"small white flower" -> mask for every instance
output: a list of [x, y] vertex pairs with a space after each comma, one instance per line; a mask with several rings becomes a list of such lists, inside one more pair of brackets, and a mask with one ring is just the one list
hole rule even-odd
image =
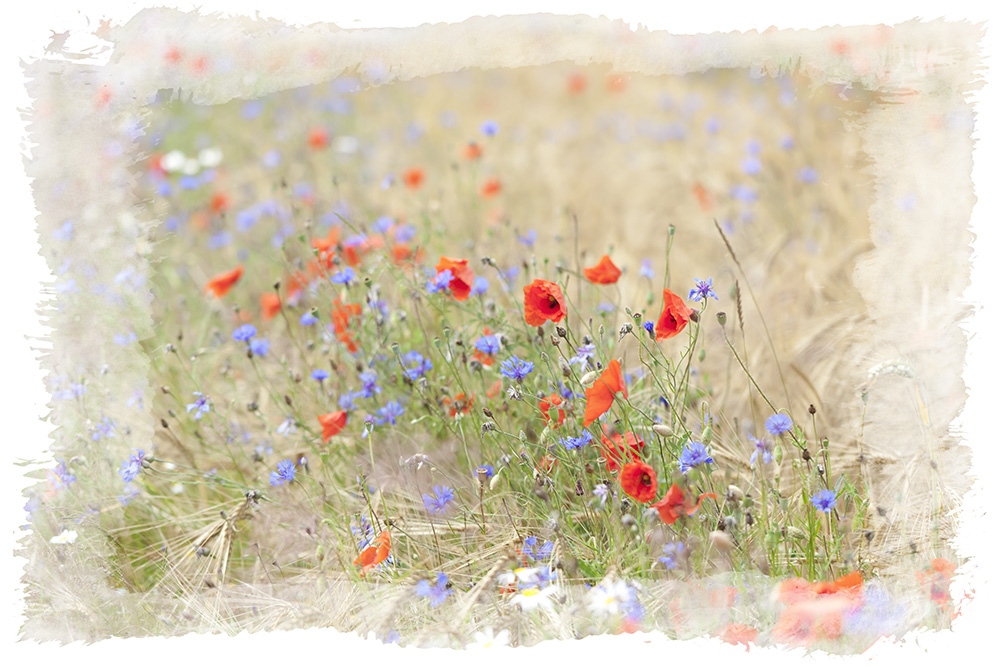
[[71, 544], [76, 540], [78, 533], [72, 530], [65, 529], [58, 535], [54, 536], [50, 539], [50, 543], [55, 544]]
[[221, 163], [223, 155], [222, 150], [217, 147], [204, 148], [199, 152], [198, 159], [199, 164], [206, 168], [212, 168], [216, 167]]
[[588, 594], [588, 607], [593, 613], [605, 615], [617, 614], [623, 604], [627, 603], [630, 597], [629, 586], [620, 580], [615, 582], [606, 582], [592, 588]]
[[170, 489], [173, 494], [178, 495], [182, 493], [184, 489], [183, 483], [177, 482], [171, 485]]
[[532, 588], [524, 590], [511, 600], [511, 604], [520, 606], [522, 611], [531, 611], [540, 608], [551, 610], [553, 605], [552, 598], [559, 590], [557, 585], [550, 585], [544, 589]]
[[181, 172], [185, 175], [195, 175], [201, 170], [201, 166], [197, 159], [191, 158], [187, 158], [181, 168]]
[[172, 150], [164, 155], [161, 159], [160, 164], [163, 170], [169, 172], [176, 172], [181, 170], [185, 162], [186, 158], [183, 152], [178, 150]]
[[358, 139], [354, 137], [345, 135], [337, 137], [335, 144], [335, 148], [336, 152], [346, 154], [353, 154], [358, 150], [360, 143]]
[[475, 641], [466, 645], [466, 649], [479, 648], [491, 648], [507, 646], [509, 642], [509, 632], [505, 629], [494, 635], [493, 627], [488, 627], [483, 631], [477, 631], [474, 636]]

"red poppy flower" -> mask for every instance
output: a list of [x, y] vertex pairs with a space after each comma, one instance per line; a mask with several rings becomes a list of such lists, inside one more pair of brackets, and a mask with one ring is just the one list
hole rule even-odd
[[587, 87], [587, 78], [583, 73], [575, 72], [569, 76], [567, 82], [568, 91], [575, 94], [580, 93]]
[[240, 265], [228, 272], [218, 274], [210, 279], [206, 285], [205, 292], [212, 292], [216, 298], [222, 298], [240, 278], [243, 272], [243, 267]]
[[591, 282], [597, 284], [611, 284], [616, 283], [621, 275], [621, 270], [615, 266], [609, 256], [605, 254], [595, 266], [583, 269], [584, 276]]
[[446, 270], [450, 270], [452, 275], [452, 280], [449, 285], [451, 296], [458, 301], [463, 301], [467, 299], [471, 291], [475, 278], [472, 269], [468, 267], [468, 260], [464, 259], [454, 259], [442, 256], [435, 268], [438, 273], [442, 272]]
[[668, 491], [664, 498], [657, 502], [650, 505], [650, 507], [657, 509], [661, 519], [669, 525], [672, 525], [676, 520], [682, 516], [692, 516], [697, 510], [705, 497], [716, 498], [715, 494], [709, 493], [702, 494], [698, 499], [697, 503], [692, 506], [685, 499], [684, 491], [674, 483]]
[[210, 207], [213, 212], [220, 212], [229, 208], [230, 204], [229, 196], [223, 192], [215, 192], [211, 198]]
[[474, 142], [470, 142], [463, 147], [463, 155], [466, 159], [471, 160], [477, 159], [481, 157], [483, 151], [481, 146]]
[[626, 80], [624, 76], [620, 74], [609, 74], [606, 80], [606, 86], [608, 91], [614, 93], [619, 93], [625, 90], [626, 86]]
[[317, 150], [326, 147], [330, 141], [330, 135], [328, 129], [321, 127], [314, 127], [309, 131], [308, 138], [308, 143], [310, 147]]
[[303, 293], [309, 281], [303, 274], [297, 272], [286, 277], [284, 282], [287, 302], [292, 305], [296, 305]]
[[411, 167], [403, 172], [402, 177], [403, 183], [408, 189], [415, 190], [419, 188], [423, 183], [425, 179], [425, 173], [423, 169], [419, 167]]
[[561, 321], [567, 314], [565, 299], [559, 285], [550, 281], [535, 279], [532, 283], [523, 288], [525, 320], [529, 326], [540, 326], [548, 320], [555, 322]]
[[553, 428], [557, 428], [563, 423], [565, 416], [564, 410], [560, 407], [558, 409], [557, 414], [550, 415], [549, 410], [553, 407], [558, 407], [564, 402], [559, 393], [552, 393], [550, 396], [539, 401], [539, 407], [545, 419], [550, 422], [554, 420], [556, 422]]
[[453, 398], [448, 396], [444, 397], [442, 400], [443, 407], [448, 408], [451, 417], [455, 417], [460, 413], [467, 414], [473, 405], [475, 396], [467, 397], [464, 393], [460, 393]]
[[322, 436], [324, 443], [336, 435], [346, 426], [347, 418], [347, 413], [344, 411], [338, 411], [318, 416], [317, 418], [322, 427]]
[[602, 448], [602, 453], [606, 460], [606, 467], [609, 473], [617, 470], [627, 454], [633, 459], [637, 457], [644, 444], [643, 440], [630, 431], [623, 435], [612, 432], [605, 424], [603, 428], [605, 435], [601, 436]]
[[650, 502], [655, 498], [657, 486], [656, 474], [653, 468], [641, 460], [633, 460], [622, 467], [619, 479], [622, 491], [642, 503]]
[[697, 182], [692, 186], [692, 192], [696, 198], [701, 208], [704, 212], [709, 212], [712, 208], [712, 201], [706, 188], [701, 183]]
[[551, 473], [558, 463], [558, 459], [546, 454], [539, 461], [539, 467], [547, 473]]
[[498, 178], [493, 177], [486, 180], [481, 187], [480, 194], [484, 199], [488, 199], [494, 197], [501, 191], [502, 187]]
[[361, 575], [362, 577], [370, 570], [388, 558], [391, 545], [390, 535], [388, 531], [383, 531], [377, 539], [377, 545], [371, 545], [365, 548], [358, 557], [354, 560], [354, 564], [362, 566]]
[[723, 628], [720, 632], [718, 636], [724, 642], [735, 645], [744, 644], [748, 653], [750, 649], [750, 643], [755, 643], [759, 632], [754, 628], [741, 624], [730, 624]]
[[356, 343], [350, 334], [351, 320], [359, 317], [361, 312], [361, 307], [358, 303], [344, 305], [338, 300], [333, 302], [332, 321], [333, 326], [338, 339], [345, 344], [350, 352], [356, 352], [358, 348]]
[[502, 390], [502, 384], [500, 380], [496, 380], [491, 387], [487, 390], [486, 394], [488, 398], [493, 398], [500, 394]]
[[281, 303], [280, 298], [276, 292], [268, 292], [261, 295], [260, 302], [262, 317], [266, 322], [272, 319], [281, 311]]
[[929, 585], [930, 598], [942, 608], [946, 608], [951, 602], [950, 587], [951, 579], [956, 568], [955, 564], [943, 558], [936, 558], [931, 563], [931, 567], [925, 571], [916, 573], [920, 586]]
[[664, 306], [655, 328], [656, 340], [661, 341], [674, 337], [684, 329], [688, 322], [693, 309], [689, 308], [680, 297], [667, 289], [663, 290]]
[[609, 410], [613, 403], [615, 393], [621, 393], [626, 400], [628, 395], [620, 365], [617, 360], [612, 360], [591, 387], [587, 388], [585, 392], [586, 404], [583, 424], [585, 428]]
[[164, 60], [172, 64], [176, 64], [180, 62], [182, 55], [180, 51], [177, 47], [170, 47], [164, 55]]

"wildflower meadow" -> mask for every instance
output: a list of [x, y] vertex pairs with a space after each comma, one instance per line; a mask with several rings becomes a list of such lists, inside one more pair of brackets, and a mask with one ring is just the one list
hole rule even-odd
[[[856, 278], [882, 241], [869, 219], [878, 195], [856, 120], [884, 102], [880, 90], [825, 79], [807, 68], [717, 67], [698, 72], [657, 74], [577, 61], [399, 77], [375, 58], [324, 81], [208, 104], [165, 89], [152, 93], [133, 139], [135, 158], [123, 176], [149, 224], [134, 241], [145, 257], [109, 272], [83, 259], [65, 260], [53, 290], [59, 302], [82, 298], [110, 334], [95, 370], [64, 363], [47, 376], [58, 427], [53, 461], [26, 495], [24, 545], [52, 567], [32, 569], [26, 632], [68, 638], [331, 627], [401, 646], [466, 648], [533, 645], [543, 640], [657, 631], [677, 640], [708, 636], [725, 643], [854, 653], [916, 629], [948, 629], [963, 603], [951, 580], [964, 561], [951, 546], [965, 458], [938, 405], [956, 406], [951, 385], [936, 385], [915, 354], [875, 344], [880, 318]], [[157, 44], [148, 57], [167, 73], [209, 71], [220, 62], [178, 42]], [[100, 376], [119, 373], [119, 354], [134, 354], [145, 382], [114, 393], [98, 389]], [[68, 213], [45, 241], [59, 259], [88, 225]], [[67, 604], [58, 582], [95, 575], [119, 595], [83, 586]], [[892, 210], [903, 216], [924, 206], [920, 191], [893, 191]], [[142, 301], [150, 319], [130, 321], [127, 313]], [[43, 630], [54, 613], [69, 635]], [[855, 45], [822, 39], [824, 53]]]

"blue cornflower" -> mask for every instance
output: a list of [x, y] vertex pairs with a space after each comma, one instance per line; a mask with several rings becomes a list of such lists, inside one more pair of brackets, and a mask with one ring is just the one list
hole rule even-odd
[[333, 283], [348, 285], [355, 279], [355, 273], [352, 267], [345, 267], [332, 275], [330, 279]]
[[416, 585], [415, 593], [419, 597], [425, 597], [429, 598], [431, 607], [436, 608], [446, 600], [454, 591], [447, 587], [448, 577], [443, 573], [438, 573], [436, 583], [433, 587], [429, 584], [427, 580], [420, 580]]
[[709, 454], [704, 444], [692, 441], [685, 445], [678, 460], [678, 464], [680, 472], [685, 473], [692, 468], [705, 463], [712, 463], [714, 461]]
[[195, 411], [194, 419], [199, 420], [201, 419], [203, 415], [209, 412], [211, 408], [209, 398], [200, 392], [193, 392], [193, 395], [200, 397], [193, 403], [187, 404], [186, 409], [187, 413]]
[[653, 334], [655, 329], [655, 324], [651, 321], [645, 321], [642, 325], [645, 330], [650, 334]]
[[349, 393], [341, 395], [338, 400], [338, 406], [343, 410], [348, 412], [357, 409], [356, 401], [363, 396], [360, 392], [349, 392]]
[[490, 137], [495, 136], [499, 131], [499, 127], [498, 123], [492, 120], [484, 121], [480, 127], [481, 132], [485, 135]]
[[489, 282], [485, 277], [481, 276], [477, 276], [472, 287], [471, 291], [473, 295], [480, 295], [486, 292], [489, 286]]
[[583, 431], [579, 437], [563, 437], [559, 438], [559, 442], [568, 450], [578, 449], [589, 443], [592, 439], [591, 433]]
[[519, 242], [528, 247], [533, 247], [537, 239], [537, 232], [533, 229], [529, 229], [523, 237], [518, 233], [518, 238]]
[[679, 563], [679, 561], [683, 554], [685, 547], [683, 543], [679, 542], [671, 542], [663, 545], [663, 550], [664, 556], [658, 558], [659, 562], [663, 563], [668, 570], [675, 569]]
[[781, 147], [785, 150], [789, 150], [794, 147], [794, 139], [790, 135], [786, 135], [781, 138], [779, 143]]
[[140, 494], [140, 489], [131, 484], [128, 484], [124, 487], [122, 495], [117, 496], [117, 498], [122, 505], [126, 506], [136, 497]]
[[67, 487], [72, 483], [76, 481], [76, 477], [69, 472], [65, 462], [61, 459], [56, 459], [58, 465], [47, 472], [55, 490], [59, 490]]
[[253, 354], [261, 357], [266, 356], [269, 350], [270, 346], [268, 339], [261, 339], [255, 338], [250, 341], [250, 349]]
[[374, 370], [368, 369], [359, 374], [362, 382], [362, 389], [360, 393], [364, 398], [372, 398], [377, 393], [381, 392], [382, 388], [376, 385], [378, 377]]
[[768, 464], [773, 460], [772, 445], [762, 438], [750, 437], [750, 441], [754, 443], [755, 448], [750, 458], [750, 465], [754, 465], [760, 456], [762, 464]]
[[576, 364], [580, 364], [581, 373], [585, 371], [591, 359], [596, 351], [596, 346], [592, 344], [587, 344], [577, 348], [577, 354], [570, 358], [567, 362], [571, 365]]
[[689, 291], [688, 300], [697, 301], [707, 300], [708, 296], [719, 300], [713, 289], [711, 276], [705, 282], [695, 278], [695, 288]]
[[810, 184], [816, 182], [817, 178], [817, 172], [812, 167], [806, 166], [799, 170], [798, 175], [799, 180], [803, 183]]
[[235, 341], [247, 342], [257, 334], [256, 328], [250, 324], [245, 324], [236, 328], [233, 332], [232, 336]]
[[363, 549], [369, 546], [374, 542], [375, 536], [374, 530], [370, 523], [365, 516], [361, 515], [357, 523], [352, 521], [350, 528], [351, 532], [357, 537], [359, 537], [358, 548]]
[[306, 312], [301, 316], [300, 320], [300, 324], [304, 326], [311, 326], [318, 322], [318, 317], [314, 316], [312, 312]]
[[534, 366], [532, 362], [523, 361], [515, 356], [511, 356], [500, 364], [500, 373], [507, 378], [521, 382], [527, 375], [533, 371]]
[[546, 542], [536, 550], [538, 538], [533, 535], [524, 538], [522, 553], [533, 561], [543, 560], [549, 557], [554, 549], [554, 544], [550, 540], [546, 540]]
[[761, 148], [761, 144], [759, 140], [755, 139], [752, 139], [747, 142], [746, 146], [746, 150], [748, 154], [754, 156], [759, 155]]
[[431, 361], [426, 359], [418, 352], [414, 350], [402, 355], [402, 359], [405, 366], [405, 372], [410, 380], [414, 381], [418, 378], [423, 376], [433, 368]]
[[752, 156], [748, 156], [741, 161], [741, 170], [748, 175], [757, 175], [761, 170], [761, 163], [759, 159]]
[[387, 403], [384, 407], [380, 408], [376, 411], [378, 418], [376, 422], [379, 426], [388, 423], [396, 425], [396, 419], [404, 414], [404, 408], [399, 402], [394, 400]]
[[836, 502], [836, 495], [832, 490], [824, 489], [811, 497], [810, 501], [817, 510], [827, 513], [831, 512], [835, 506]]
[[716, 134], [721, 126], [719, 119], [713, 115], [706, 120], [705, 125], [705, 129], [708, 134]]
[[486, 478], [488, 479], [492, 478], [495, 473], [494, 466], [488, 464], [484, 464], [477, 467], [474, 471], [474, 479], [478, 480], [478, 469], [481, 468], [486, 471]]
[[392, 218], [388, 216], [380, 216], [377, 220], [372, 223], [372, 230], [378, 233], [382, 233], [383, 234], [389, 231], [392, 227], [394, 222]]
[[607, 484], [603, 483], [598, 483], [592, 491], [592, 493], [600, 499], [602, 508], [610, 495], [614, 496]]
[[781, 413], [777, 413], [768, 418], [765, 422], [765, 429], [773, 435], [777, 436], [783, 433], [791, 431], [793, 423], [790, 417]]
[[145, 456], [144, 450], [136, 450], [126, 461], [122, 463], [119, 472], [123, 482], [128, 483], [132, 482], [139, 473], [141, 471]]
[[436, 274], [434, 278], [430, 280], [426, 283], [426, 289], [431, 293], [437, 293], [442, 292], [447, 293], [450, 289], [450, 285], [453, 279], [453, 275], [449, 268]]
[[94, 431], [91, 436], [93, 441], [99, 441], [102, 437], [107, 438], [113, 438], [116, 434], [115, 430], [117, 423], [106, 416], [94, 426]]
[[482, 353], [488, 355], [496, 355], [500, 350], [500, 345], [498, 337], [494, 334], [493, 334], [480, 337], [473, 346]]
[[294, 416], [289, 416], [277, 427], [276, 432], [281, 435], [288, 436], [297, 433], [296, 422]]
[[654, 277], [651, 261], [648, 259], [642, 259], [640, 265], [640, 267], [638, 272], [640, 276], [652, 280]]
[[403, 225], [396, 228], [394, 234], [394, 238], [397, 243], [405, 243], [411, 240], [416, 234], [416, 228], [411, 225]]
[[756, 201], [758, 197], [758, 195], [755, 189], [749, 186], [742, 184], [737, 184], [731, 188], [730, 194], [735, 199], [744, 203], [752, 203]]
[[311, 372], [311, 378], [320, 382], [326, 380], [329, 376], [329, 372], [323, 369], [316, 369]]
[[597, 307], [597, 310], [602, 313], [610, 313], [615, 311], [615, 306], [609, 302], [604, 301], [599, 303]]
[[291, 483], [295, 479], [296, 471], [296, 466], [290, 459], [286, 459], [279, 462], [276, 467], [276, 471], [271, 471], [269, 478], [271, 486], [278, 486]]
[[449, 505], [454, 499], [454, 492], [450, 487], [439, 485], [435, 485], [433, 489], [434, 495], [424, 494], [422, 496], [424, 505], [427, 511], [436, 515], [444, 514], [447, 510]]
[[281, 161], [281, 154], [277, 149], [272, 149], [264, 155], [261, 161], [264, 166], [268, 168], [273, 168], [279, 165]]

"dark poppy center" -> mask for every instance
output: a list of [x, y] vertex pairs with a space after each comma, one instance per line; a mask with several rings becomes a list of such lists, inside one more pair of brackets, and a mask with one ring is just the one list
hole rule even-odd
[[651, 483], [651, 479], [648, 473], [643, 473], [640, 479], [640, 483], [644, 486], [649, 486]]
[[548, 302], [549, 308], [553, 310], [557, 309], [558, 305], [558, 301], [557, 300], [554, 296], [550, 295], [548, 297]]

